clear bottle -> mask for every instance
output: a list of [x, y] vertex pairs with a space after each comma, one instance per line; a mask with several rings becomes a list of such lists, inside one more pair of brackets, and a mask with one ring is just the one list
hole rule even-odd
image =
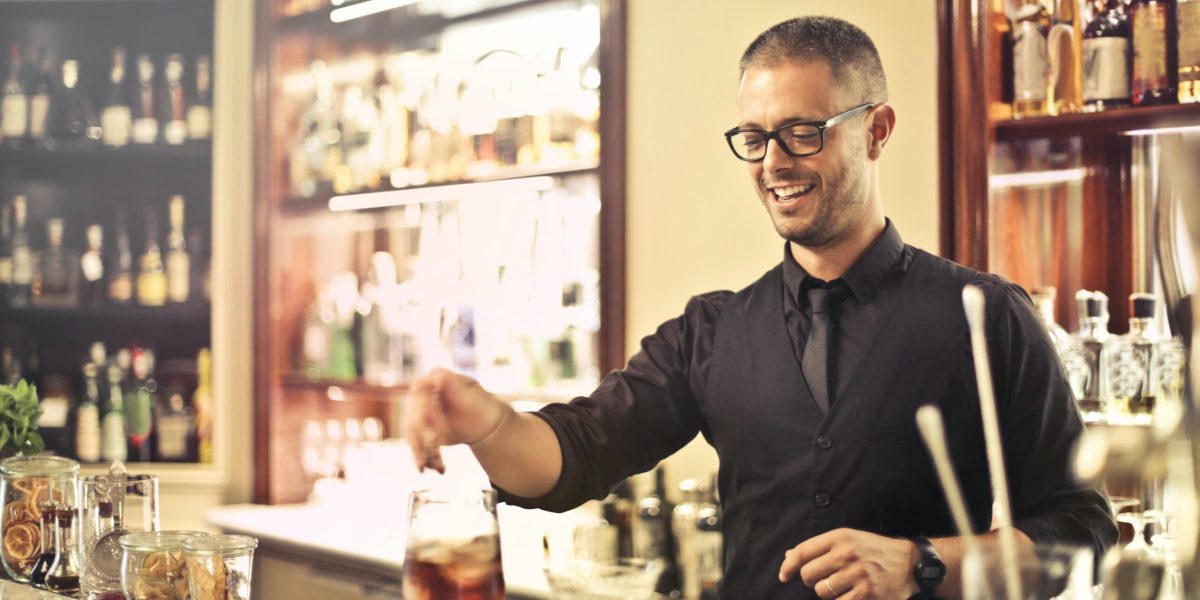
[[80, 588], [80, 571], [75, 543], [75, 537], [73, 525], [74, 517], [74, 510], [70, 508], [62, 508], [57, 511], [56, 516], [55, 538], [57, 551], [54, 559], [45, 578], [45, 587], [50, 591], [60, 594], [72, 594], [78, 592]]
[[1133, 52], [1131, 86], [1132, 102], [1133, 106], [1168, 104], [1177, 103], [1178, 71], [1176, 16], [1174, 0], [1133, 0], [1129, 7]]
[[1080, 326], [1079, 331], [1069, 337], [1068, 344], [1060, 351], [1068, 379], [1084, 419], [1087, 423], [1102, 423], [1107, 419], [1106, 377], [1103, 360], [1103, 349], [1110, 336], [1108, 328], [1109, 314], [1107, 306], [1108, 300], [1104, 293], [1081, 290], [1075, 295], [1079, 306]]
[[161, 93], [164, 109], [162, 117], [163, 139], [168, 145], [182, 145], [187, 139], [187, 115], [185, 103], [185, 93], [182, 81], [184, 65], [182, 56], [178, 54], [169, 54], [166, 59], [164, 69], [163, 87]]
[[0, 306], [7, 306], [10, 285], [12, 281], [13, 255], [12, 238], [12, 224], [10, 204], [0, 204]]
[[1055, 321], [1055, 305], [1057, 290], [1052, 286], [1040, 286], [1030, 289], [1031, 298], [1051, 339], [1054, 344], [1055, 348], [1061, 348], [1068, 339], [1068, 334], [1064, 328]]
[[1200, 102], [1200, 0], [1178, 0], [1176, 9], [1178, 49], [1178, 99], [1180, 103], [1191, 103]]
[[109, 269], [108, 286], [108, 299], [112, 304], [127, 305], [132, 303], [134, 295], [134, 280], [133, 260], [124, 207], [118, 207], [115, 215], [116, 227], [116, 242], [117, 250]]
[[1078, 0], [1054, 0], [1053, 24], [1048, 35], [1048, 54], [1050, 65], [1048, 96], [1049, 112], [1053, 115], [1070, 114], [1080, 112], [1083, 108], [1082, 77], [1082, 19], [1079, 13]]
[[10, 148], [17, 148], [23, 146], [28, 134], [29, 112], [29, 96], [25, 85], [20, 44], [12, 44], [10, 52], [10, 65], [0, 101], [0, 141]]
[[198, 460], [202, 463], [211, 463], [213, 458], [212, 437], [212, 407], [213, 403], [211, 383], [212, 367], [212, 360], [211, 351], [207, 348], [202, 348], [199, 352], [197, 358], [197, 365], [198, 385], [193, 395], [192, 406], [194, 410], [198, 451]]
[[195, 86], [192, 91], [188, 104], [187, 119], [188, 138], [195, 140], [206, 140], [211, 138], [212, 123], [211, 63], [209, 55], [201, 55], [196, 58], [195, 65]]
[[699, 484], [693, 479], [684, 479], [678, 486], [681, 502], [675, 506], [672, 518], [672, 526], [677, 543], [677, 562], [681, 576], [681, 588], [683, 598], [699, 598], [699, 580], [696, 568], [695, 551], [696, 513], [702, 498]]
[[146, 238], [145, 252], [139, 257], [139, 267], [137, 279], [137, 295], [139, 304], [146, 306], [164, 306], [167, 299], [167, 278], [162, 254], [158, 241], [158, 213], [152, 208], [148, 208], [145, 214], [146, 226], [145, 230]]
[[1024, 0], [1015, 17], [1013, 27], [1013, 47], [1014, 95], [1013, 114], [1014, 118], [1021, 118], [1047, 115], [1048, 110], [1047, 95], [1047, 80], [1049, 72], [1048, 43], [1047, 37], [1050, 27], [1050, 15], [1040, 0]]
[[29, 108], [29, 136], [33, 144], [37, 147], [44, 147], [47, 139], [47, 129], [54, 90], [54, 86], [51, 63], [47, 52], [43, 47], [39, 54], [39, 66], [35, 81], [30, 93]]
[[48, 128], [47, 146], [55, 148], [77, 148], [90, 149], [98, 144], [102, 136], [99, 120], [91, 101], [79, 88], [79, 63], [74, 60], [65, 60], [62, 66], [62, 84], [54, 98]]
[[63, 248], [63, 220], [59, 218], [47, 220], [47, 230], [49, 246], [40, 256], [34, 287], [35, 292], [34, 301], [35, 306], [42, 307], [71, 308], [79, 305], [79, 272], [76, 267], [79, 263], [79, 258], [74, 251]]
[[1084, 31], [1083, 50], [1083, 91], [1085, 110], [1095, 112], [1130, 106], [1130, 33], [1128, 21], [1124, 12], [1122, 0], [1104, 0], [1103, 7], [1098, 9]]
[[150, 437], [153, 432], [153, 411], [157, 403], [158, 385], [154, 375], [154, 352], [147, 349], [134, 349], [132, 358], [133, 362], [134, 390], [132, 395], [126, 399], [125, 408], [126, 434], [129, 440], [132, 459], [138, 462], [151, 462], [151, 447]]
[[54, 531], [57, 508], [56, 504], [52, 502], [47, 502], [38, 507], [41, 512], [39, 530], [40, 550], [37, 558], [29, 574], [29, 585], [40, 588], [45, 588], [46, 576], [53, 562], [57, 551], [56, 538]]
[[[108, 399], [101, 422], [101, 457], [105, 462], [124, 461], [127, 457], [126, 429], [124, 409], [124, 392], [122, 384], [124, 377], [124, 371], [118, 361], [110, 363], [107, 370], [108, 388]], [[120, 352], [128, 352], [126, 349]]]
[[1108, 376], [1109, 423], [1137, 423], [1148, 424], [1152, 421], [1155, 405], [1155, 391], [1152, 385], [1152, 366], [1154, 362], [1154, 350], [1160, 339], [1155, 327], [1156, 299], [1152, 294], [1136, 293], [1130, 296], [1129, 334], [1111, 338], [1105, 348], [1105, 369]]
[[181, 390], [173, 390], [162, 395], [167, 397], [165, 402], [160, 402], [155, 407], [155, 460], [169, 462], [197, 462], [196, 441], [196, 426], [195, 411], [186, 403]]
[[703, 499], [698, 505], [696, 513], [696, 531], [694, 535], [696, 566], [700, 600], [717, 600], [719, 586], [724, 570], [723, 541], [721, 523], [721, 510], [716, 498], [717, 483], [715, 475]]
[[109, 89], [101, 113], [102, 141], [106, 146], [117, 147], [123, 147], [129, 144], [132, 131], [132, 110], [130, 102], [128, 86], [126, 79], [126, 53], [123, 47], [118, 46], [113, 49]]
[[636, 553], [638, 557], [648, 560], [659, 559], [664, 562], [664, 568], [654, 591], [667, 596], [680, 591], [679, 569], [676, 559], [676, 542], [671, 525], [674, 506], [666, 497], [665, 470], [660, 466], [654, 470], [654, 490], [641, 499], [638, 504], [635, 534]]
[[14, 225], [12, 239], [12, 279], [9, 288], [9, 305], [16, 308], [26, 308], [31, 306], [33, 298], [33, 286], [36, 268], [32, 249], [27, 231], [27, 204], [25, 196], [16, 196], [13, 201], [13, 219]]
[[88, 246], [80, 259], [80, 273], [82, 277], [81, 303], [87, 306], [98, 306], [105, 303], [108, 289], [103, 253], [103, 228], [97, 224], [93, 224], [87, 227], [86, 237]]
[[89, 362], [83, 366], [84, 384], [84, 392], [82, 401], [76, 411], [75, 452], [79, 461], [91, 463], [98, 462], [101, 457], [101, 432], [99, 412], [101, 403], [100, 393], [99, 368], [95, 363]]
[[154, 85], [155, 67], [149, 55], [142, 54], [137, 57], [138, 82], [131, 100], [132, 124], [131, 139], [134, 144], [148, 145], [157, 143], [159, 136], [159, 97]]
[[184, 197], [180, 195], [171, 196], [169, 204], [169, 222], [170, 226], [167, 243], [168, 251], [166, 262], [167, 294], [169, 301], [173, 303], [187, 303], [190, 297], [191, 261], [187, 247], [184, 229]]

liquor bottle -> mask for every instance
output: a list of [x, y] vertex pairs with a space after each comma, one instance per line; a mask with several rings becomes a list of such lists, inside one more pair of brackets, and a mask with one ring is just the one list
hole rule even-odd
[[1103, 293], [1081, 290], [1075, 295], [1079, 308], [1079, 330], [1070, 336], [1066, 345], [1061, 351], [1061, 356], [1071, 387], [1086, 423], [1103, 423], [1106, 419], [1107, 405], [1105, 396], [1106, 382], [1103, 359], [1103, 349], [1110, 336], [1108, 329], [1109, 312], [1107, 306], [1108, 298]]
[[1013, 112], [1014, 118], [1041, 116], [1047, 114], [1047, 79], [1049, 70], [1047, 37], [1050, 25], [1050, 15], [1040, 0], [1024, 0], [1015, 17], [1013, 27], [1013, 40], [1014, 97]]
[[1178, 55], [1178, 69], [1179, 103], [1200, 102], [1200, 0], [1179, 0], [1176, 8]]
[[103, 231], [101, 226], [97, 224], [88, 226], [86, 235], [88, 248], [82, 255], [80, 261], [80, 271], [82, 278], [81, 303], [87, 306], [98, 306], [104, 304], [107, 296], [107, 282], [103, 254]]
[[1078, 0], [1054, 0], [1053, 24], [1048, 35], [1048, 54], [1050, 65], [1048, 96], [1049, 112], [1053, 115], [1071, 114], [1082, 111], [1083, 105], [1082, 80], [1082, 20], [1079, 14]]
[[160, 95], [163, 102], [164, 110], [162, 115], [163, 139], [169, 145], [181, 145], [186, 141], [188, 128], [182, 79], [184, 66], [182, 56], [178, 54], [169, 54], [166, 59], [164, 70], [163, 88]]
[[12, 279], [9, 288], [9, 305], [16, 308], [28, 308], [32, 303], [32, 289], [35, 273], [34, 258], [26, 228], [27, 208], [25, 196], [16, 196], [13, 201], [13, 220], [14, 224], [12, 239]]
[[719, 584], [723, 575], [724, 567], [723, 540], [721, 526], [721, 511], [715, 497], [717, 490], [715, 475], [704, 499], [697, 508], [696, 530], [694, 540], [697, 567], [700, 590], [699, 595], [700, 600], [717, 600]]
[[1055, 348], [1060, 348], [1068, 339], [1068, 335], [1064, 328], [1056, 322], [1054, 312], [1055, 312], [1056, 288], [1052, 286], [1041, 286], [1030, 289], [1030, 295]]
[[694, 539], [696, 530], [696, 512], [701, 500], [699, 484], [693, 479], [685, 479], [678, 485], [681, 501], [674, 509], [672, 517], [672, 527], [677, 543], [677, 563], [679, 568], [682, 594], [684, 598], [697, 598], [699, 594], [699, 580], [696, 568]]
[[1154, 349], [1159, 340], [1155, 327], [1156, 298], [1151, 294], [1135, 293], [1130, 296], [1129, 334], [1111, 338], [1104, 349], [1105, 367], [1108, 377], [1109, 423], [1125, 423], [1138, 422], [1149, 424], [1155, 407], [1155, 391], [1152, 386], [1152, 366], [1154, 362]]
[[122, 385], [124, 373], [119, 360], [108, 365], [107, 376], [109, 389], [108, 400], [101, 423], [101, 456], [104, 462], [123, 461], [127, 459], [126, 431], [124, 408], [124, 391]]
[[1133, 50], [1131, 89], [1133, 106], [1171, 104], [1177, 101], [1178, 64], [1174, 0], [1134, 0], [1129, 8]]
[[196, 442], [197, 434], [196, 420], [193, 408], [188, 406], [184, 398], [184, 390], [177, 386], [164, 391], [160, 396], [166, 397], [166, 402], [161, 402], [155, 406], [155, 460], [170, 462], [196, 462], [197, 458]]
[[46, 142], [48, 147], [92, 148], [101, 140], [102, 132], [98, 118], [90, 99], [78, 88], [79, 70], [78, 62], [74, 60], [65, 60], [62, 67], [62, 85], [54, 97], [48, 124], [48, 134]]
[[89, 362], [83, 366], [84, 382], [84, 390], [83, 399], [76, 411], [75, 452], [79, 462], [98, 462], [101, 457], [101, 431], [99, 413], [101, 403], [100, 396], [99, 367], [95, 363]]
[[159, 133], [159, 118], [158, 95], [154, 86], [154, 65], [149, 55], [143, 54], [137, 57], [138, 83], [132, 98], [131, 109], [133, 119], [131, 137], [133, 144], [157, 144]]
[[108, 393], [107, 369], [109, 363], [104, 342], [96, 341], [91, 344], [89, 351], [89, 356], [85, 364], [91, 364], [95, 367], [97, 383], [97, 399], [94, 401], [98, 409], [107, 405]]
[[129, 145], [132, 128], [132, 111], [130, 103], [128, 87], [125, 76], [126, 72], [126, 53], [123, 47], [118, 46], [113, 49], [109, 88], [101, 114], [102, 140], [106, 146], [117, 147]]
[[111, 303], [122, 305], [127, 305], [132, 302], [134, 294], [134, 279], [133, 260], [125, 213], [123, 207], [118, 207], [115, 218], [116, 222], [116, 240], [117, 252], [109, 269], [108, 286], [108, 298]]
[[60, 217], [47, 220], [47, 232], [49, 247], [41, 253], [34, 285], [34, 305], [40, 307], [71, 308], [79, 305], [79, 272], [75, 265], [79, 264], [79, 259], [75, 252], [63, 248], [63, 221]]
[[9, 288], [12, 281], [13, 253], [12, 240], [12, 224], [10, 206], [4, 202], [0, 207], [0, 306], [5, 306], [8, 302]]
[[655, 483], [653, 492], [639, 500], [635, 533], [636, 552], [639, 557], [647, 560], [658, 559], [664, 561], [664, 568], [654, 591], [667, 596], [680, 591], [679, 570], [676, 560], [677, 546], [671, 524], [674, 506], [665, 496], [665, 470], [660, 466], [654, 472]]
[[170, 302], [175, 303], [184, 303], [189, 300], [191, 271], [189, 254], [187, 250], [184, 231], [184, 198], [180, 195], [171, 196], [169, 204], [169, 222], [170, 226], [167, 243], [168, 247], [166, 261], [167, 295]]
[[30, 92], [29, 109], [29, 137], [35, 147], [44, 147], [47, 137], [47, 128], [50, 109], [54, 92], [54, 86], [51, 63], [47, 52], [43, 47], [39, 54], [39, 66], [35, 81]]
[[125, 411], [126, 433], [129, 440], [131, 458], [136, 461], [147, 462], [151, 459], [150, 437], [153, 432], [153, 410], [157, 403], [158, 386], [154, 376], [154, 355], [151, 350], [139, 348], [133, 351], [132, 359], [134, 383], [133, 394], [125, 400]]
[[1128, 21], [1124, 12], [1122, 0], [1105, 0], [1103, 8], [1099, 8], [1084, 32], [1083, 51], [1083, 65], [1084, 77], [1083, 90], [1085, 109], [1092, 112], [1130, 106], [1130, 75], [1129, 71], [1130, 57], [1130, 34]]
[[203, 348], [198, 352], [197, 363], [198, 384], [192, 399], [192, 405], [194, 410], [199, 463], [211, 463], [213, 459], [212, 436], [212, 408], [213, 404], [211, 383], [212, 377], [212, 360], [211, 351], [207, 348]]
[[3, 90], [3, 95], [0, 101], [0, 141], [10, 148], [16, 148], [23, 145], [28, 134], [29, 97], [25, 86], [21, 53], [21, 45], [13, 44], [10, 51], [10, 64]]
[[211, 138], [212, 122], [211, 62], [209, 56], [201, 55], [196, 58], [195, 65], [195, 85], [188, 103], [187, 118], [188, 138], [195, 140], [206, 140]]
[[139, 303], [144, 306], [162, 306], [166, 303], [167, 295], [167, 280], [161, 251], [158, 241], [158, 227], [157, 212], [152, 208], [148, 208], [145, 213], [146, 221], [146, 244], [145, 251], [139, 259], [139, 268], [137, 280], [137, 295]]
[[205, 255], [200, 228], [194, 226], [188, 230], [187, 245], [189, 253], [191, 270], [189, 288], [191, 298], [195, 301], [201, 300], [208, 301], [211, 297], [210, 262]]
[[45, 578], [45, 588], [58, 594], [73, 594], [79, 591], [80, 585], [80, 571], [75, 543], [75, 537], [73, 525], [75, 513], [72, 507], [64, 507], [56, 511], [55, 544], [57, 551], [53, 562], [50, 566]]

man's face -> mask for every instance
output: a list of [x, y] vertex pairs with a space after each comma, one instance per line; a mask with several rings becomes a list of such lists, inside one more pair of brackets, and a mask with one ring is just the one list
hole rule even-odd
[[[867, 117], [857, 115], [826, 131], [824, 149], [815, 155], [798, 158], [787, 155], [773, 139], [768, 143], [765, 159], [746, 164], [760, 197], [780, 235], [791, 242], [807, 248], [825, 247], [845, 239], [865, 222], [869, 209], [869, 191], [867, 175], [869, 129]], [[788, 123], [826, 120], [863, 102], [856, 94], [838, 87], [827, 64], [822, 61], [783, 61], [773, 65], [750, 67], [743, 75], [738, 96], [739, 127], [772, 130]]]

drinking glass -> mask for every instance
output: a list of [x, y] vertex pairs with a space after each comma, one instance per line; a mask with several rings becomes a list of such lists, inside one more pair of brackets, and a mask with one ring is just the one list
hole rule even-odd
[[0, 536], [3, 540], [1, 555], [4, 569], [13, 580], [26, 583], [41, 551], [43, 530], [41, 524], [43, 512], [60, 508], [74, 508], [79, 464], [74, 460], [51, 456], [15, 456], [0, 462], [0, 496], [3, 500], [3, 512], [0, 521]]
[[406, 600], [500, 600], [504, 598], [505, 588], [502, 571], [495, 493], [491, 490], [417, 490], [410, 497], [406, 554], [404, 564], [403, 595]]
[[[1060, 600], [1093, 600], [1093, 553], [1088, 549], [1063, 546], [1038, 546], [1035, 550], [1035, 556], [1018, 558], [1018, 571], [1020, 575], [1021, 600], [1046, 600], [1053, 598]], [[1012, 597], [1005, 578], [1005, 571], [1001, 553], [996, 546], [988, 546], [964, 557], [963, 572], [963, 597], [967, 600], [1007, 600]]]
[[238, 535], [215, 535], [185, 539], [183, 543], [183, 551], [188, 575], [191, 600], [249, 600], [251, 596], [251, 585], [253, 553], [259, 542], [254, 537]]

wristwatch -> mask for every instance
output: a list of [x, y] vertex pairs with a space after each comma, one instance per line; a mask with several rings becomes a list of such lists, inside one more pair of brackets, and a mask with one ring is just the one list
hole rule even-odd
[[913, 575], [919, 589], [918, 594], [912, 597], [923, 600], [932, 600], [936, 598], [935, 591], [944, 582], [947, 572], [946, 567], [930, 541], [923, 537], [916, 537], [911, 540], [917, 545], [920, 555], [914, 568]]

